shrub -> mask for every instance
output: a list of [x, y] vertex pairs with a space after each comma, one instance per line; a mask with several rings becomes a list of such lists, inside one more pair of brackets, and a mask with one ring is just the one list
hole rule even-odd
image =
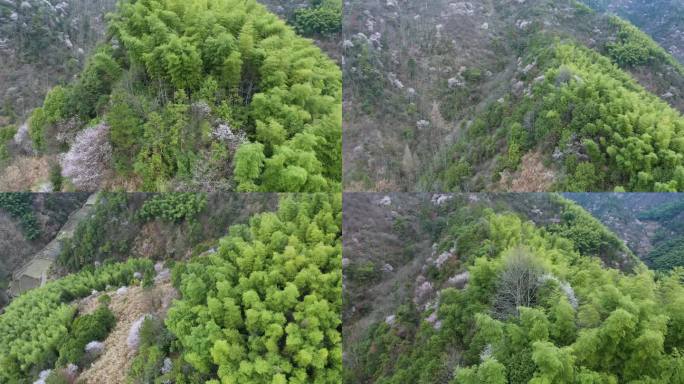
[[111, 55], [110, 49], [101, 46], [96, 53], [89, 58], [85, 68], [70, 90], [66, 108], [86, 121], [96, 116], [96, 113], [105, 106], [114, 84], [118, 79], [122, 72], [121, 68]]
[[104, 306], [108, 306], [111, 302], [111, 300], [112, 300], [110, 296], [106, 294], [102, 294], [98, 299], [98, 303], [99, 303]]
[[53, 187], [53, 191], [58, 192], [62, 191], [63, 183], [62, 170], [60, 164], [57, 162], [50, 165], [49, 179]]
[[70, 378], [63, 372], [60, 370], [53, 370], [50, 374], [45, 381], [45, 384], [71, 384]]
[[8, 148], [9, 145], [12, 141], [14, 137], [17, 132], [17, 128], [11, 125], [10, 126], [0, 127], [0, 164], [2, 164], [2, 161], [9, 159], [10, 155]]
[[498, 280], [496, 294], [493, 305], [495, 314], [499, 318], [505, 319], [510, 316], [518, 316], [518, 307], [532, 307], [537, 304], [538, 296], [538, 291], [542, 283], [541, 278], [544, 272], [542, 267], [532, 254], [527, 249], [516, 248], [505, 256], [505, 266]]
[[70, 332], [63, 341], [59, 349], [59, 354], [58, 365], [64, 365], [71, 363], [81, 365], [81, 360], [85, 353], [85, 345], [92, 341], [103, 341], [113, 328], [116, 322], [116, 318], [111, 310], [105, 306], [101, 306], [96, 311], [91, 314], [81, 316], [76, 318], [72, 324]]
[[29, 193], [0, 193], [0, 210], [3, 210], [7, 212], [14, 218], [19, 220], [23, 231], [27, 239], [34, 240], [40, 236], [41, 232], [40, 226], [33, 210], [33, 196]]
[[[156, 382], [155, 379], [162, 378], [170, 379], [169, 372], [161, 372], [164, 365], [164, 361], [169, 353], [169, 349], [174, 338], [164, 326], [163, 322], [157, 318], [152, 316], [147, 316], [143, 322], [139, 331], [139, 350], [137, 355], [132, 361], [128, 376], [129, 381], [133, 384], [139, 384]], [[183, 364], [177, 361], [173, 364]]]
[[111, 128], [109, 132], [112, 149], [112, 157], [116, 170], [124, 174], [133, 170], [133, 163], [137, 154], [140, 149], [140, 138], [143, 133], [143, 118], [134, 108], [133, 100], [122, 91], [118, 91], [113, 93], [111, 100], [111, 104], [105, 117], [106, 124]]
[[342, 27], [342, 6], [341, 1], [329, 1], [330, 4], [323, 4], [313, 7], [300, 9], [295, 12], [293, 23], [297, 31], [302, 34], [307, 36], [316, 35], [332, 35], [341, 31]]
[[163, 193], [155, 196], [145, 202], [136, 215], [138, 219], [144, 222], [159, 218], [160, 219], [171, 222], [179, 222], [194, 218], [206, 208], [207, 204], [207, 200], [206, 195], [199, 193]]

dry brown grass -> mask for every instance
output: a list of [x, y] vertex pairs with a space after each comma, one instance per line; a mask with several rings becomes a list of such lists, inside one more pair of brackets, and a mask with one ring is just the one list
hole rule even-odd
[[541, 153], [537, 151], [527, 153], [522, 159], [520, 170], [512, 174], [504, 174], [501, 180], [499, 189], [509, 192], [540, 192], [549, 191], [556, 178], [556, 173], [552, 170], [544, 166]]
[[107, 190], [121, 190], [131, 192], [142, 191], [142, 180], [139, 176], [135, 175], [111, 175], [115, 172], [111, 172], [111, 174], [106, 176], [101, 186], [102, 189]]
[[[145, 290], [140, 287], [129, 287], [127, 294], [119, 295], [113, 292], [109, 293], [112, 298], [110, 307], [117, 318], [117, 323], [114, 329], [105, 341], [105, 353], [80, 375], [79, 381], [88, 384], [126, 384], [125, 378], [136, 352], [130, 349], [127, 344], [127, 340], [132, 324], [142, 316], [148, 314], [153, 314], [163, 319], [173, 299], [177, 297], [177, 293], [168, 279], [159, 283], [152, 290]], [[97, 299], [100, 295], [94, 295], [79, 303], [79, 308], [82, 313], [92, 312], [98, 306]]]
[[8, 192], [27, 191], [34, 191], [41, 182], [49, 180], [49, 168], [50, 158], [45, 157], [19, 157], [10, 165], [0, 172], [0, 190]]

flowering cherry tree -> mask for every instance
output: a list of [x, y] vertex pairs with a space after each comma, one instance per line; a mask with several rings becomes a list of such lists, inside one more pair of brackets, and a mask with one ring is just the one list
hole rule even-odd
[[78, 133], [69, 151], [61, 157], [60, 162], [62, 169], [63, 176], [68, 177], [77, 188], [83, 190], [93, 190], [98, 188], [106, 171], [110, 169], [112, 154], [112, 147], [108, 140], [109, 132], [109, 128], [106, 124], [102, 123], [96, 126], [88, 128]]

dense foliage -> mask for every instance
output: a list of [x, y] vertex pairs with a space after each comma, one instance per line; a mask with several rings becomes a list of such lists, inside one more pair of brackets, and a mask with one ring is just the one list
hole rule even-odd
[[628, 271], [640, 264], [635, 255], [630, 251], [620, 238], [604, 226], [594, 217], [580, 206], [568, 200], [553, 195], [553, 200], [562, 207], [561, 222], [548, 226], [549, 232], [555, 233], [564, 238], [571, 240], [579, 253], [585, 255], [594, 255], [598, 256], [612, 267]]
[[[47, 96], [44, 105], [33, 113], [30, 125], [31, 137], [37, 149], [62, 152], [72, 133], [95, 121], [104, 121], [109, 130], [114, 170], [124, 177], [138, 176], [145, 191], [165, 191], [179, 185], [195, 189], [222, 182], [221, 187], [250, 191], [320, 191], [339, 190], [341, 179], [341, 75], [338, 67], [310, 41], [296, 35], [292, 29], [254, 0], [195, 0], [191, 1], [165, 0], [161, 1], [123, 1], [110, 18], [111, 43], [101, 47], [91, 58], [76, 82], [65, 87], [56, 87]], [[317, 26], [326, 34], [331, 26]], [[316, 9], [331, 9], [327, 2]], [[306, 24], [323, 22], [315, 17]]]
[[[163, 323], [159, 318], [153, 316], [149, 316], [144, 319], [139, 332], [139, 340], [138, 353], [132, 361], [127, 377], [127, 382], [131, 384], [138, 384], [162, 382], [170, 380], [175, 383], [184, 383], [188, 376], [187, 373], [193, 371], [184, 365], [181, 358], [172, 359], [166, 356], [170, 355], [172, 343], [175, 339], [165, 327]], [[196, 373], [189, 373], [191, 378], [189, 382], [198, 382], [201, 380]]]
[[[487, 230], [468, 243], [475, 247], [459, 250], [459, 258], [465, 261], [470, 280], [464, 289], [446, 288], [438, 294], [435, 308], [428, 305], [426, 311], [407, 304], [399, 310], [393, 325], [384, 322], [373, 325], [368, 331], [368, 338], [352, 349], [357, 368], [345, 374], [345, 382], [404, 383], [489, 383], [684, 383], [684, 358], [680, 352], [684, 345], [680, 330], [684, 325], [684, 270], [676, 269], [669, 275], [656, 279], [655, 273], [640, 265], [628, 274], [604, 266], [592, 251], [583, 254], [572, 240], [538, 227], [511, 214], [496, 214], [490, 211], [481, 215], [475, 224], [486, 226]], [[463, 223], [457, 221], [443, 233], [458, 233]], [[454, 240], [448, 234], [444, 241]]]
[[[517, 170], [525, 153], [539, 149], [549, 161], [555, 162], [560, 174], [554, 189], [576, 191], [612, 190], [643, 191], [684, 191], [684, 117], [666, 103], [649, 93], [608, 59], [591, 50], [572, 43], [555, 43], [543, 36], [538, 36], [531, 41], [528, 51], [529, 61], [535, 60], [540, 69], [535, 79], [533, 73], [527, 74], [531, 82], [530, 97], [510, 98], [494, 103], [465, 130], [465, 139], [456, 144], [447, 152], [457, 160], [438, 165], [438, 177], [442, 185], [450, 189], [480, 188], [484, 185], [472, 185], [473, 167], [494, 158], [496, 165], [492, 179], [498, 180], [501, 172]], [[500, 146], [507, 149], [499, 153]]]
[[676, 267], [684, 267], [684, 236], [680, 235], [670, 239], [666, 240], [658, 244], [647, 256], [645, 261], [654, 269], [659, 270], [669, 270]]
[[684, 212], [684, 199], [680, 199], [669, 203], [659, 205], [651, 209], [644, 212], [640, 212], [638, 216], [639, 220], [669, 220], [674, 218], [680, 215]]
[[667, 63], [678, 69], [680, 72], [684, 73], [684, 68], [663, 48], [654, 41], [646, 34], [630, 23], [616, 16], [614, 16], [609, 19], [611, 25], [617, 29], [617, 40], [608, 44], [606, 48], [609, 56], [621, 67], [626, 67], [643, 65], [651, 63], [656, 60]]
[[84, 267], [93, 265], [95, 261], [104, 261], [114, 255], [127, 252], [131, 244], [125, 239], [118, 239], [112, 236], [110, 222], [123, 219], [119, 216], [128, 210], [128, 196], [124, 193], [105, 193], [100, 196], [89, 218], [79, 222], [72, 237], [64, 239], [60, 253], [56, 262], [61, 266], [72, 272], [80, 270]]
[[56, 136], [60, 133], [58, 125], [71, 118], [78, 117], [86, 121], [96, 116], [97, 112], [105, 107], [108, 100], [107, 96], [112, 90], [113, 85], [121, 75], [122, 70], [119, 64], [112, 57], [110, 48], [103, 46], [90, 57], [83, 71], [74, 83], [66, 87], [58, 86], [52, 89], [47, 95], [42, 107], [34, 110], [30, 118], [29, 133], [36, 150], [43, 151], [50, 149], [54, 150], [59, 148], [50, 148], [50, 144], [54, 147], [59, 144], [60, 138]]
[[310, 7], [298, 9], [295, 13], [293, 19], [293, 24], [298, 32], [306, 36], [317, 35], [330, 35], [338, 33], [342, 30], [342, 17], [343, 9], [341, 0], [310, 0], [311, 5]]
[[133, 281], [135, 272], [153, 271], [153, 263], [148, 260], [132, 259], [125, 263], [108, 265], [95, 269], [86, 269], [80, 272], [49, 283], [42, 287], [28, 291], [11, 302], [0, 317], [0, 383], [31, 383], [42, 369], [51, 368], [57, 360], [59, 351], [73, 324], [76, 307], [69, 302], [90, 295], [92, 290], [104, 290], [108, 286], [117, 286], [129, 284]]
[[193, 218], [205, 209], [207, 205], [206, 195], [199, 193], [164, 193], [146, 200], [136, 215], [141, 221], [147, 221], [158, 218], [171, 222], [179, 222], [184, 220]]
[[303, 195], [282, 197], [277, 213], [262, 213], [251, 218], [249, 225], [232, 226], [229, 236], [222, 239], [217, 253], [195, 258], [187, 263], [178, 265], [173, 274], [174, 283], [180, 290], [183, 300], [176, 301], [169, 311], [166, 324], [182, 346], [184, 359], [209, 379], [208, 383], [255, 383], [274, 384], [297, 383], [336, 383], [340, 380], [342, 368], [340, 320], [342, 282], [341, 259], [341, 195]]
[[102, 305], [95, 312], [77, 317], [74, 321], [69, 332], [64, 338], [59, 348], [59, 358], [57, 362], [58, 365], [65, 365], [69, 363], [73, 363], [83, 367], [82, 360], [85, 353], [85, 348], [88, 343], [94, 341], [103, 341], [116, 324], [116, 319], [109, 307]]
[[0, 127], [0, 166], [5, 161], [9, 159], [9, 155], [8, 146], [17, 132], [17, 127], [11, 126]]
[[0, 210], [6, 211], [8, 213], [14, 218], [19, 220], [23, 230], [27, 239], [33, 240], [39, 237], [41, 232], [40, 227], [32, 207], [33, 201], [32, 195], [29, 193], [0, 193]]

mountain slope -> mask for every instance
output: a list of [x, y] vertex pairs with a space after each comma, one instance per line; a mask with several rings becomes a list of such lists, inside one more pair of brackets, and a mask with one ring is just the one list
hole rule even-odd
[[588, 5], [598, 10], [612, 12], [630, 21], [653, 37], [659, 43], [681, 62], [684, 62], [684, 3], [677, 0], [651, 0], [647, 1], [611, 0], [582, 0]]
[[[670, 117], [659, 123], [668, 126], [674, 140], [681, 138], [684, 74], [680, 64], [638, 30], [616, 18], [599, 14], [574, 1], [524, 1], [444, 2], [420, 3], [399, 1], [351, 3], [345, 25], [345, 181], [348, 189], [461, 190], [610, 190], [621, 187], [630, 190], [680, 189], [678, 176], [620, 164], [626, 155], [611, 151], [599, 138], [616, 139], [615, 148], [627, 150], [631, 145], [612, 135], [618, 115], [640, 120], [646, 125], [635, 132], [620, 133], [623, 140], [634, 140], [654, 129], [645, 119], [653, 109]], [[558, 111], [559, 120], [545, 120], [551, 109], [541, 98], [573, 98], [569, 107]], [[662, 151], [680, 154], [682, 149], [668, 141], [664, 148], [650, 147], [662, 162], [667, 156]], [[574, 110], [572, 104], [599, 104], [597, 111]], [[608, 133], [587, 128], [589, 123], [610, 126]], [[599, 152], [589, 151], [585, 138], [599, 143]], [[584, 178], [593, 165], [597, 179]], [[676, 165], [654, 164], [653, 168], [664, 167], [675, 169]], [[637, 100], [648, 100], [645, 111]], [[543, 83], [553, 86], [542, 92]]]
[[[353, 209], [345, 218], [345, 229], [350, 245], [345, 244], [345, 272], [346, 302], [344, 315], [346, 383], [370, 383], [467, 384], [621, 382], [679, 383], [684, 377], [681, 370], [684, 363], [678, 351], [682, 342], [678, 332], [683, 323], [681, 269], [659, 276], [628, 256], [632, 266], [619, 270], [601, 250], [624, 248], [619, 239], [578, 206], [554, 195], [533, 194], [409, 195], [350, 194], [345, 203]], [[403, 231], [418, 232], [417, 238], [434, 241], [431, 247], [422, 241], [397, 247], [397, 242], [404, 238]]]
[[657, 270], [668, 270], [680, 266], [684, 266], [684, 230], [681, 224], [684, 214], [684, 200], [680, 194], [567, 194], [566, 196], [581, 205], [608, 227], [626, 241], [627, 245], [650, 267]]
[[97, 42], [103, 38], [106, 29], [104, 15], [114, 9], [115, 0], [53, 0], [49, 1], [35, 0], [19, 1], [7, 0], [0, 3], [0, 75], [0, 127], [10, 124], [19, 125], [32, 109], [39, 105], [50, 87], [69, 80], [81, 70], [85, 60]]
[[[52, 185], [67, 189], [88, 190], [118, 187], [136, 191], [199, 190], [284, 191], [319, 191], [339, 190], [341, 181], [341, 75], [337, 66], [309, 40], [300, 37], [288, 26], [256, 1], [217, 0], [180, 3], [170, 0], [157, 3], [123, 1], [109, 19], [107, 40], [90, 56], [83, 72], [71, 83], [53, 88], [46, 98], [43, 107], [34, 110], [27, 125], [31, 144], [41, 157], [58, 164], [52, 173]], [[7, 184], [7, 177], [0, 177], [0, 185]]]

